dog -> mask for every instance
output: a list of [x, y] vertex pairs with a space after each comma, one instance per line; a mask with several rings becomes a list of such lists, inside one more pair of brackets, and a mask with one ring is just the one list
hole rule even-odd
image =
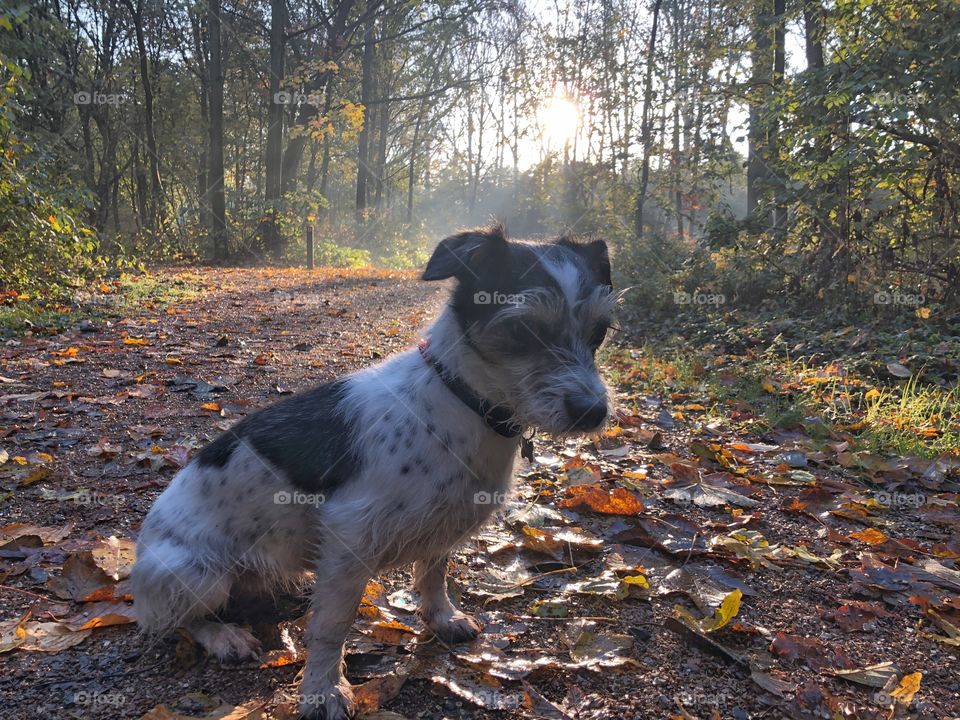
[[547, 243], [508, 240], [501, 226], [462, 231], [439, 242], [421, 278], [427, 281], [455, 279], [451, 297], [419, 345], [373, 366], [288, 398], [248, 416], [205, 447], [177, 474], [151, 508], [139, 533], [132, 583], [137, 619], [142, 632], [159, 635], [184, 627], [201, 647], [224, 663], [256, 660], [261, 646], [248, 631], [214, 617], [236, 593], [270, 593], [312, 578], [311, 617], [305, 632], [306, 658], [298, 701], [302, 718], [337, 720], [354, 715], [355, 703], [343, 670], [343, 647], [368, 580], [384, 569], [412, 563], [423, 624], [444, 643], [473, 640], [481, 630], [477, 621], [457, 608], [446, 593], [448, 555], [505, 502], [523, 432], [538, 430], [562, 437], [599, 431], [609, 416], [610, 393], [596, 367], [595, 355], [610, 328], [616, 303], [607, 247], [603, 241], [562, 238]]

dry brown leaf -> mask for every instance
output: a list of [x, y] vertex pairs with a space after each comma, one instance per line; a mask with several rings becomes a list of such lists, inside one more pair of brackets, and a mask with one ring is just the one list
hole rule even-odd
[[69, 535], [75, 526], [72, 522], [65, 525], [56, 527], [44, 527], [28, 524], [18, 523], [14, 523], [0, 528], [0, 545], [17, 538], [26, 535], [34, 535], [38, 536], [43, 540], [44, 544], [57, 544]]
[[102, 601], [85, 605], [79, 613], [63, 620], [63, 624], [75, 631], [85, 630], [114, 625], [134, 623], [136, 619], [131, 605], [121, 601]]
[[64, 624], [56, 622], [28, 622], [25, 626], [26, 638], [20, 646], [21, 650], [48, 652], [58, 652], [74, 646], [82, 642], [91, 634], [92, 630], [73, 630]]
[[557, 504], [563, 508], [585, 510], [604, 514], [627, 515], [635, 515], [641, 513], [645, 508], [644, 504], [632, 493], [623, 488], [616, 487], [609, 491], [600, 484], [589, 484], [573, 486], [567, 489], [565, 498]]
[[920, 672], [914, 672], [902, 678], [897, 688], [890, 692], [891, 696], [896, 698], [901, 703], [908, 707], [912, 701], [915, 694], [919, 691], [923, 674]]
[[4, 653], [21, 646], [27, 640], [27, 635], [25, 627], [27, 618], [29, 614], [22, 617], [0, 623], [0, 653]]
[[94, 563], [115, 581], [121, 580], [128, 577], [136, 558], [136, 545], [134, 541], [127, 539], [120, 539], [110, 535], [106, 540], [98, 542], [91, 552]]
[[882, 532], [873, 528], [867, 528], [847, 535], [849, 538], [861, 541], [871, 545], [876, 545], [887, 541], [887, 536]]

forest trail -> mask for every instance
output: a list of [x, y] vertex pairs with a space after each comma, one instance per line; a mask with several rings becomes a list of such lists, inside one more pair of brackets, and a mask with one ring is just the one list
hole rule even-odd
[[[865, 451], [852, 438], [810, 421], [787, 429], [756, 430], [753, 407], [743, 397], [705, 398], [686, 388], [666, 393], [651, 386], [648, 350], [634, 346], [629, 324], [607, 352], [605, 366], [618, 391], [618, 423], [598, 438], [557, 442], [538, 437], [535, 462], [520, 464], [515, 497], [505, 512], [456, 555], [452, 575], [462, 607], [480, 618], [486, 630], [475, 643], [446, 648], [421, 636], [407, 570], [371, 581], [348, 644], [348, 675], [368, 716], [382, 718], [678, 718], [959, 716], [960, 591], [956, 456], [888, 458]], [[157, 292], [123, 299], [102, 285], [102, 313], [60, 332], [11, 337], [0, 350], [0, 606], [7, 621], [0, 625], [0, 700], [7, 718], [293, 718], [304, 608], [293, 598], [281, 598], [275, 615], [250, 617], [268, 650], [261, 667], [223, 668], [200, 653], [185, 635], [151, 643], [136, 636], [126, 586], [136, 529], [156, 496], [198, 447], [250, 411], [290, 393], [369, 364], [412, 344], [446, 296], [443, 287], [419, 282], [411, 271], [207, 269], [157, 271]], [[742, 358], [728, 356], [700, 373], [735, 374]]]

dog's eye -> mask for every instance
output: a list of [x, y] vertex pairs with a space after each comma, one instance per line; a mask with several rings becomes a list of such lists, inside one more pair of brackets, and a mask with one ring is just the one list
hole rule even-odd
[[589, 347], [595, 350], [601, 345], [610, 327], [610, 323], [604, 320], [595, 325], [589, 337], [588, 342]]
[[546, 345], [546, 341], [550, 336], [550, 329], [546, 324], [530, 318], [516, 318], [511, 321], [507, 327], [507, 337], [509, 349], [514, 352], [527, 352], [539, 350]]

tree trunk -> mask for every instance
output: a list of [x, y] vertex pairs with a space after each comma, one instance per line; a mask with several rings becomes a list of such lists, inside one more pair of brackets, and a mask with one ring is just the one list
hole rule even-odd
[[[296, 189], [298, 182], [299, 169], [305, 149], [310, 139], [309, 135], [301, 133], [289, 139], [283, 155], [282, 168], [282, 192], [286, 193]], [[324, 52], [324, 59], [328, 62], [336, 62], [342, 50], [341, 46], [349, 15], [355, 0], [339, 0]], [[326, 68], [316, 75], [303, 87], [309, 98], [324, 88], [324, 100], [323, 115], [327, 115], [332, 104], [331, 89], [337, 78], [337, 73]], [[298, 126], [304, 127], [320, 113], [314, 102], [306, 102], [302, 104], [296, 120]]]
[[[364, 123], [358, 138], [356, 193], [355, 209], [357, 222], [361, 223], [365, 220], [368, 192], [368, 182], [370, 177], [369, 160], [369, 141], [371, 133], [372, 118], [371, 103], [373, 93], [375, 52], [376, 44], [374, 36], [375, 13], [371, 12], [364, 35], [361, 76], [361, 103], [364, 109]], [[368, 10], [371, 10], [372, 2], [368, 2]]]
[[198, 91], [198, 100], [200, 112], [202, 141], [197, 164], [198, 221], [201, 228], [211, 228], [208, 198], [208, 180], [210, 133], [209, 114], [209, 79], [207, 63], [208, 53], [205, 30], [202, 26], [203, 16], [191, 10], [190, 16], [194, 45], [195, 58], [197, 63]]
[[426, 100], [422, 100], [420, 106], [414, 128], [412, 140], [410, 147], [410, 154], [408, 170], [408, 180], [406, 210], [406, 223], [411, 224], [413, 217], [413, 201], [416, 172], [416, 159], [419, 151], [421, 127], [423, 120], [423, 107]]
[[[779, 159], [779, 135], [780, 131], [779, 122], [771, 122], [769, 129], [770, 165], [777, 170], [775, 185], [777, 198], [775, 203], [773, 225], [775, 235], [781, 238], [785, 236], [787, 231], [788, 214], [786, 203], [786, 187], [782, 176]], [[785, 24], [786, 0], [774, 0], [775, 6], [776, 23], [774, 37], [775, 46], [774, 51], [773, 88], [777, 89], [782, 85], [785, 72]]]
[[804, 0], [803, 9], [807, 69], [822, 69], [824, 65], [824, 54], [822, 42], [822, 8], [818, 0]]
[[147, 229], [154, 233], [158, 225], [160, 204], [163, 191], [159, 166], [159, 158], [154, 123], [154, 99], [143, 26], [143, 0], [137, 0], [135, 7], [132, 0], [125, 0], [126, 5], [132, 16], [139, 58], [139, 72], [144, 95], [144, 120], [146, 140], [146, 147], [150, 172], [150, 205], [147, 220]]
[[644, 216], [644, 208], [649, 180], [650, 157], [652, 146], [652, 117], [651, 112], [654, 60], [660, 12], [662, 0], [655, 0], [652, 12], [652, 22], [650, 39], [647, 51], [643, 98], [643, 107], [641, 117], [641, 135], [642, 157], [638, 192], [635, 209], [634, 226], [635, 235], [638, 240], [643, 236]]
[[270, 55], [270, 66], [268, 120], [265, 160], [266, 177], [265, 186], [265, 215], [260, 227], [260, 233], [263, 244], [275, 259], [280, 259], [284, 249], [284, 239], [280, 231], [277, 217], [280, 210], [282, 191], [282, 155], [283, 125], [286, 101], [291, 97], [281, 92], [281, 83], [284, 77], [284, 32], [286, 21], [286, 0], [271, 0]]
[[226, 221], [224, 186], [223, 117], [224, 75], [222, 65], [221, 23], [220, 18], [221, 0], [207, 0], [208, 14], [209, 48], [208, 78], [210, 105], [210, 165], [206, 195], [210, 201], [210, 233], [213, 244], [214, 258], [219, 261], [225, 260], [228, 253], [228, 231]]
[[374, 205], [378, 210], [382, 208], [385, 182], [387, 159], [387, 147], [389, 124], [389, 103], [384, 90], [381, 94], [379, 111], [377, 156], [376, 167], [376, 176]]
[[769, 174], [769, 128], [763, 114], [765, 105], [771, 90], [773, 62], [770, 56], [771, 38], [766, 19], [771, 15], [772, 8], [770, 0], [758, 0], [753, 19], [753, 38], [754, 48], [751, 53], [751, 82], [749, 110], [747, 189], [747, 215], [754, 215], [759, 208]]

